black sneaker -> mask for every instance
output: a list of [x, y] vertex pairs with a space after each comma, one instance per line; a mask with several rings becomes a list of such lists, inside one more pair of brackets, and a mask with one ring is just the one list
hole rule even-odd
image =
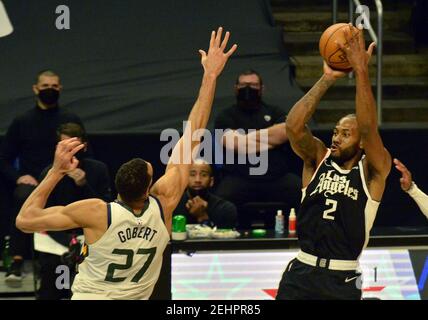
[[11, 265], [6, 275], [5, 281], [9, 286], [14, 287], [18, 287], [22, 285], [22, 280], [23, 276], [22, 275], [23, 259], [18, 259], [20, 260], [14, 260]]

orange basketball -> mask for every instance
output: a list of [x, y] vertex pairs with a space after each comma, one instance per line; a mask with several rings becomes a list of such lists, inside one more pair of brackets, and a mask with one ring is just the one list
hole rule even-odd
[[[349, 23], [338, 23], [333, 25], [332, 25], [325, 30], [321, 36], [319, 43], [319, 47], [320, 53], [329, 66], [333, 68], [333, 69], [349, 71], [351, 67], [347, 59], [345, 54], [336, 43], [336, 41], [339, 43], [345, 44], [346, 42], [344, 34], [344, 30], [349, 30]], [[357, 28], [353, 27], [354, 31], [358, 32]]]

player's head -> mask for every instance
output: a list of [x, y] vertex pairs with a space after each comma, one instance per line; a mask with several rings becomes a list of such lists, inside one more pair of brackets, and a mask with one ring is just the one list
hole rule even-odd
[[355, 114], [349, 114], [340, 119], [337, 123], [334, 129], [332, 138], [331, 151], [331, 156], [338, 164], [342, 164], [347, 161], [355, 157], [360, 158], [362, 154], [363, 150], [359, 129]]
[[126, 203], [132, 206], [143, 206], [145, 201], [148, 197], [150, 187], [152, 183], [153, 172], [153, 168], [151, 164], [140, 158], [135, 158], [123, 164], [118, 171], [115, 178], [115, 183], [116, 189], [121, 199]]
[[213, 186], [214, 180], [212, 169], [209, 163], [201, 159], [196, 159], [190, 168], [189, 174], [188, 189], [192, 196], [201, 195], [205, 194], [209, 188]]
[[44, 109], [48, 109], [57, 106], [62, 86], [60, 82], [60, 77], [54, 72], [50, 70], [45, 70], [38, 73], [37, 75], [35, 84], [33, 86], [33, 92], [37, 97], [38, 105], [44, 108]]

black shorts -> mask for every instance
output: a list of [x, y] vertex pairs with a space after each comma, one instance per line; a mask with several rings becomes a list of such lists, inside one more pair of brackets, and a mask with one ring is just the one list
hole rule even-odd
[[328, 300], [332, 299], [355, 300], [360, 300], [362, 296], [362, 282], [361, 273], [356, 271], [337, 271], [319, 267], [314, 267], [301, 262], [296, 259], [292, 259], [288, 264], [284, 272], [281, 280], [276, 298], [278, 300]]

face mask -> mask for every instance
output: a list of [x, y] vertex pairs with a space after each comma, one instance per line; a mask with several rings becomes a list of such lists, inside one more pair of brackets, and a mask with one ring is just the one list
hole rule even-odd
[[258, 109], [260, 105], [261, 101], [260, 91], [259, 89], [255, 89], [248, 86], [245, 87], [238, 90], [237, 100], [238, 106], [239, 106], [246, 109], [253, 110]]
[[188, 188], [188, 191], [191, 197], [193, 198], [197, 196], [205, 200], [207, 200], [208, 193], [208, 189], [207, 188], [203, 189], [196, 190], [194, 189]]
[[57, 104], [59, 99], [60, 93], [59, 91], [52, 88], [47, 88], [49, 89], [40, 90], [38, 96], [39, 100], [44, 104], [50, 106], [55, 105]]

